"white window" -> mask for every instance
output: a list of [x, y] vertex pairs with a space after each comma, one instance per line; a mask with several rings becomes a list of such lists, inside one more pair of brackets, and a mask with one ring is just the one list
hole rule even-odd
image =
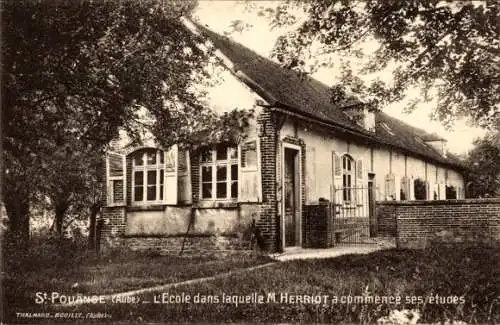
[[135, 204], [148, 203], [161, 203], [164, 199], [164, 152], [153, 148], [139, 150], [131, 154], [132, 162], [132, 199]]
[[352, 202], [354, 198], [353, 192], [354, 194], [355, 174], [355, 164], [353, 159], [348, 155], [342, 155], [342, 174], [343, 196], [343, 202]]
[[200, 195], [202, 200], [221, 200], [236, 199], [238, 196], [238, 157], [236, 148], [223, 145], [218, 145], [213, 149], [206, 149], [201, 152], [200, 157]]

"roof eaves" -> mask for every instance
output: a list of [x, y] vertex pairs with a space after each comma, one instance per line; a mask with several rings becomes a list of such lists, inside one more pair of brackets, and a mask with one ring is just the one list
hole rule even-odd
[[288, 106], [287, 106], [280, 103], [271, 109], [278, 111], [285, 113], [291, 113], [295, 116], [299, 115], [299, 117], [304, 117], [308, 119], [312, 119], [313, 121], [318, 123], [327, 125], [327, 126], [336, 128], [336, 129], [349, 134], [361, 137], [369, 141], [374, 142], [378, 142], [375, 139], [366, 134], [362, 133], [357, 130], [348, 128], [343, 125], [334, 122], [330, 120], [325, 119], [321, 119], [313, 115], [306, 114], [305, 112], [300, 111]]
[[233, 71], [234, 75], [238, 78], [256, 93], [269, 103], [270, 106], [274, 106], [278, 104], [278, 100], [272, 95], [252, 79], [242, 71], [240, 70], [237, 70]]
[[333, 127], [338, 130], [363, 139], [370, 143], [380, 144], [391, 148], [395, 148], [401, 150], [414, 156], [417, 156], [439, 164], [466, 170], [465, 166], [459, 163], [452, 162], [445, 158], [439, 159], [411, 150], [403, 146], [399, 146], [395, 144], [361, 132], [359, 130], [348, 128], [343, 125], [334, 122], [330, 120], [321, 119], [313, 115], [309, 115], [304, 112], [297, 110], [291, 107], [278, 102], [270, 109], [284, 113], [291, 113], [295, 116], [311, 119], [315, 122], [322, 124], [324, 124], [329, 127]]

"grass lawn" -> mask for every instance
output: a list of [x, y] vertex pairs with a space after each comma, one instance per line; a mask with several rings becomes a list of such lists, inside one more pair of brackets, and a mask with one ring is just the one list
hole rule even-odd
[[14, 263], [5, 263], [3, 283], [4, 300], [9, 308], [33, 305], [36, 292], [58, 292], [62, 294], [73, 295], [78, 293], [87, 295], [98, 294], [110, 294], [203, 277], [210, 276], [271, 261], [269, 257], [240, 252], [196, 255], [186, 255], [180, 256], [174, 253], [170, 255], [162, 255], [152, 252], [132, 252], [113, 254], [99, 257], [93, 254], [85, 254], [62, 257], [62, 256], [34, 256], [33, 252], [29, 252], [24, 258], [15, 259]]
[[[207, 282], [179, 287], [164, 293], [142, 294], [139, 298], [150, 303], [127, 304], [84, 305], [75, 307], [56, 308], [52, 306], [35, 306], [32, 310], [40, 311], [101, 312], [109, 314], [111, 321], [180, 322], [200, 321], [223, 322], [241, 321], [264, 322], [375, 323], [380, 317], [387, 316], [391, 310], [418, 309], [422, 316], [421, 322], [431, 323], [451, 319], [463, 320], [470, 324], [477, 323], [500, 323], [500, 303], [498, 299], [500, 284], [500, 250], [496, 247], [440, 247], [427, 250], [405, 250], [391, 249], [364, 255], [351, 255], [328, 259], [293, 261], [285, 262], [252, 271]], [[281, 294], [296, 295], [327, 295], [327, 301], [318, 303], [303, 301], [281, 301]], [[191, 297], [190, 302], [166, 303], [161, 300], [161, 294], [167, 294], [171, 297]], [[236, 304], [235, 300], [224, 301], [229, 296], [242, 296], [250, 295], [250, 301]], [[355, 295], [368, 300], [363, 303], [343, 301], [339, 299], [354, 299]], [[370, 302], [375, 297], [394, 300], [374, 303]], [[251, 298], [263, 295], [264, 301], [260, 304]], [[268, 294], [276, 293], [276, 300], [267, 300]], [[194, 300], [203, 296], [207, 299], [203, 302]], [[177, 268], [190, 272], [186, 266]], [[431, 295], [435, 301], [429, 299]]]

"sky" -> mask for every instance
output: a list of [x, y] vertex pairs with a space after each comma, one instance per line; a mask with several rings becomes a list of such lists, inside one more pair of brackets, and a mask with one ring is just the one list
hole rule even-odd
[[[285, 33], [287, 29], [271, 29], [264, 17], [258, 16], [256, 12], [245, 10], [245, 6], [240, 1], [223, 0], [216, 1], [200, 0], [199, 5], [194, 14], [194, 18], [212, 30], [220, 34], [230, 30], [231, 21], [240, 20], [249, 25], [247, 31], [232, 33], [230, 37], [265, 57], [269, 57], [277, 37]], [[419, 106], [410, 114], [405, 113], [401, 110], [404, 105], [396, 103], [384, 108], [384, 112], [409, 124], [425, 130], [430, 133], [436, 133], [448, 140], [448, 149], [452, 152], [460, 154], [465, 153], [472, 148], [472, 140], [485, 134], [483, 129], [468, 126], [465, 121], [457, 121], [452, 130], [447, 130], [439, 122], [431, 120], [429, 115], [435, 103], [430, 102]], [[311, 76], [329, 85], [333, 83], [335, 74], [339, 72], [334, 68], [320, 70]], [[276, 5], [277, 1], [255, 1], [259, 6]], [[409, 97], [419, 95], [410, 92]]]

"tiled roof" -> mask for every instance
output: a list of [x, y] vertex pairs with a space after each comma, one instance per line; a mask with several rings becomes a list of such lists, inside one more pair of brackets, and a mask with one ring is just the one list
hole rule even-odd
[[[232, 63], [234, 72], [241, 71], [246, 79], [250, 79], [253, 90], [272, 104], [296, 113], [305, 115], [342, 128], [361, 136], [367, 136], [374, 141], [384, 145], [388, 145], [419, 156], [423, 156], [435, 162], [458, 167], [463, 167], [459, 159], [450, 154], [445, 157], [423, 141], [443, 140], [439, 136], [411, 126], [382, 112], [375, 112], [376, 127], [374, 132], [367, 131], [350, 119], [341, 109], [347, 105], [340, 106], [332, 103], [328, 86], [310, 77], [302, 78], [294, 71], [282, 67], [277, 63], [256, 53], [252, 50], [226, 37], [216, 33], [205, 27], [195, 24], [199, 31], [214, 44], [215, 48], [219, 49]], [[347, 106], [362, 104], [360, 101], [352, 100]]]

